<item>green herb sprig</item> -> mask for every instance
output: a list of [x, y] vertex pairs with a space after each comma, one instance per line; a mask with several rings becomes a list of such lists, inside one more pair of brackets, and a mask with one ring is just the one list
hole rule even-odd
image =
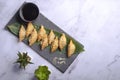
[[33, 63], [29, 61], [31, 61], [31, 57], [27, 55], [29, 54], [26, 52], [27, 53], [23, 52], [24, 53], [18, 52], [18, 54], [17, 54], [19, 58], [17, 59], [16, 63], [19, 63], [21, 65], [18, 67], [23, 68], [25, 69], [28, 64], [33, 64]]

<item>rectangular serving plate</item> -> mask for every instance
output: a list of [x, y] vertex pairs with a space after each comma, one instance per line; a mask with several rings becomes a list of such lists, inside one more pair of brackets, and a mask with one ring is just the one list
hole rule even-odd
[[[34, 45], [28, 47], [30, 47], [35, 51], [41, 56], [53, 65], [60, 71], [63, 73], [67, 70], [67, 69], [73, 62], [78, 55], [79, 54], [76, 54], [72, 55], [69, 59], [66, 54], [67, 53], [60, 53], [60, 51], [57, 51], [53, 53], [50, 53], [50, 52], [49, 48], [47, 48], [41, 51], [40, 48], [40, 46], [34, 44]], [[66, 35], [70, 37], [69, 35], [59, 28], [59, 27], [49, 20], [44, 16], [43, 16], [40, 12], [38, 17], [34, 22], [33, 20], [33, 24], [38, 24], [38, 25], [42, 24], [43, 25], [47, 28], [52, 29], [61, 33], [65, 33]], [[8, 23], [5, 28], [5, 29], [9, 31], [7, 27], [9, 26], [7, 25], [10, 25], [17, 22], [17, 23], [21, 23], [19, 19], [18, 10], [17, 12]], [[64, 62], [62, 64], [58, 63], [62, 60], [60, 59], [65, 59], [65, 65]], [[27, 45], [28, 45], [28, 43], [25, 39], [23, 42]]]

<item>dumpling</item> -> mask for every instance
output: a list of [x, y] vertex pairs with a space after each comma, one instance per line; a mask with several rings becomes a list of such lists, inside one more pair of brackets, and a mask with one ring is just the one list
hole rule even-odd
[[62, 35], [59, 40], [59, 47], [61, 51], [66, 45], [67, 41], [66, 42], [66, 37], [64, 33], [62, 33]]
[[33, 24], [30, 22], [29, 22], [27, 26], [26, 34], [27, 38], [32, 32], [34, 28]]
[[41, 25], [41, 27], [38, 32], [38, 41], [42, 40], [44, 37], [46, 33], [46, 30], [45, 30], [43, 25]]
[[37, 33], [36, 29], [34, 29], [29, 38], [29, 44], [30, 46], [36, 42], [37, 38]]
[[55, 35], [52, 29], [49, 34], [48, 39], [49, 44], [50, 44], [54, 41]]
[[48, 38], [46, 33], [43, 39], [42, 38], [41, 50], [45, 49], [44, 48], [48, 46]]
[[26, 32], [26, 31], [23, 25], [21, 25], [21, 27], [19, 31], [19, 41], [21, 41], [25, 38]]
[[68, 45], [68, 57], [72, 56], [72, 55], [75, 51], [75, 47], [76, 49], [75, 45], [71, 39], [70, 42]]
[[58, 47], [58, 37], [56, 37], [52, 43], [51, 46], [51, 52], [57, 51], [56, 50]]

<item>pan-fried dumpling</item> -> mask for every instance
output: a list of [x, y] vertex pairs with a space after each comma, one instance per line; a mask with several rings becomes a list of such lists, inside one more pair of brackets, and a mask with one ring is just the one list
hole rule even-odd
[[21, 27], [19, 31], [19, 41], [21, 41], [25, 38], [26, 32], [26, 31], [23, 25], [21, 25]]
[[48, 46], [48, 38], [46, 33], [43, 39], [42, 38], [41, 50], [45, 49], [44, 48]]
[[36, 29], [34, 29], [30, 36], [29, 40], [29, 44], [30, 46], [36, 42], [37, 38], [37, 33]]
[[75, 47], [76, 49], [75, 45], [71, 39], [70, 42], [68, 45], [68, 57], [72, 56], [72, 55], [75, 51]]
[[33, 24], [30, 22], [29, 22], [27, 26], [26, 34], [27, 38], [32, 32], [34, 28]]
[[59, 40], [59, 47], [61, 51], [66, 45], [66, 43], [67, 43], [65, 34], [63, 33]]
[[58, 37], [56, 37], [52, 43], [51, 46], [51, 52], [57, 51], [56, 50], [58, 47]]
[[49, 44], [50, 44], [54, 41], [55, 35], [52, 29], [49, 34], [48, 39]]
[[45, 30], [43, 25], [41, 25], [41, 27], [38, 32], [38, 41], [42, 40], [46, 34], [46, 30]]

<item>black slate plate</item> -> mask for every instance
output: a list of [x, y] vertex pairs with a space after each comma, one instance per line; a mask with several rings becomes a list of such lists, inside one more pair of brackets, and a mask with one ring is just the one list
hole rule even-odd
[[[44, 51], [41, 51], [39, 46], [34, 44], [34, 45], [30, 47], [35, 51], [41, 56], [51, 63], [52, 64], [59, 70], [64, 73], [67, 69], [72, 63], [78, 55], [79, 54], [75, 54], [73, 55], [69, 58], [68, 59], [65, 53], [60, 53], [59, 51], [53, 52], [55, 53], [50, 53], [49, 46], [48, 48], [43, 50]], [[56, 25], [52, 22], [49, 20], [44, 16], [40, 13], [38, 17], [35, 21], [32, 22], [39, 25], [41, 24], [45, 26], [47, 28], [52, 29], [59, 32], [64, 33], [69, 36], [68, 34], [67, 34]], [[17, 22], [22, 23], [19, 17], [18, 12], [17, 12], [8, 23], [5, 28], [6, 29], [8, 30], [7, 26], [9, 25]], [[61, 60], [61, 58], [64, 58], [66, 63], [65, 65], [63, 61], [63, 64], [59, 64], [59, 63]], [[28, 43], [25, 39], [23, 42], [27, 45], [28, 45]], [[56, 62], [54, 61], [56, 58]]]

